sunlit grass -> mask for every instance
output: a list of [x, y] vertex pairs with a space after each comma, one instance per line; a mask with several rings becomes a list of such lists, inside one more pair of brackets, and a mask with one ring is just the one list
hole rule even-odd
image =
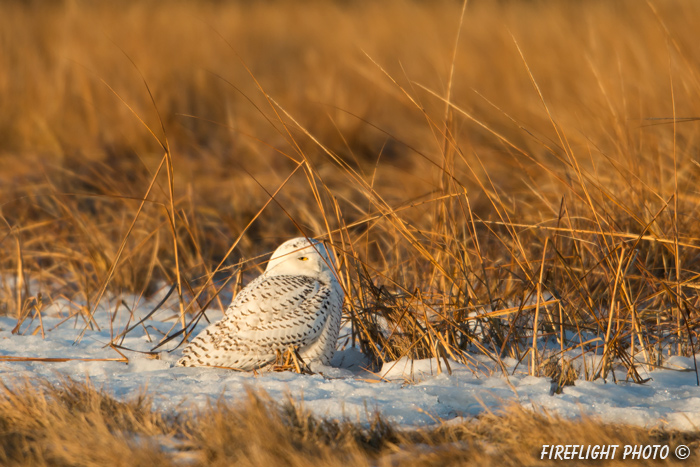
[[691, 356], [698, 347], [698, 213], [696, 145], [700, 80], [693, 24], [700, 16], [695, 2], [472, 2], [461, 21], [461, 4], [408, 2], [356, 3], [311, 2], [303, 8], [287, 3], [243, 5], [235, 2], [157, 3], [60, 2], [50, 6], [4, 4], [0, 22], [0, 101], [1, 308], [21, 321], [40, 317], [43, 309], [61, 296], [75, 302], [87, 329], [103, 297], [130, 294], [149, 296], [161, 287], [176, 287], [178, 332], [209, 306], [226, 307], [218, 294], [225, 282], [228, 296], [260, 270], [264, 254], [289, 237], [304, 234], [326, 239], [339, 254], [347, 317], [354, 324], [351, 340], [378, 364], [403, 357], [439, 359], [441, 371], [450, 371], [451, 360], [480, 371], [473, 354], [485, 354], [506, 369], [502, 359], [512, 357], [533, 375], [567, 373], [575, 365], [581, 378], [608, 378], [614, 363], [623, 365], [626, 374], [612, 376], [642, 382], [638, 368], [655, 369], [670, 355]]
[[[4, 465], [195, 465], [287, 465], [291, 466], [330, 465], [360, 466], [373, 465], [538, 465], [543, 444], [624, 445], [669, 445], [671, 452], [680, 443], [696, 449], [699, 443], [697, 434], [660, 430], [646, 430], [635, 426], [601, 424], [591, 419], [566, 420], [543, 413], [535, 413], [515, 406], [494, 414], [488, 413], [471, 420], [454, 421], [429, 428], [397, 429], [378, 415], [364, 425], [347, 420], [327, 420], [314, 416], [299, 402], [274, 403], [266, 394], [250, 392], [234, 400], [219, 399], [200, 409], [181, 408], [176, 411], [157, 410], [148, 394], [135, 395], [123, 401], [117, 401], [107, 391], [66, 379], [57, 384], [42, 382], [18, 382], [0, 390], [0, 459]], [[641, 465], [673, 465], [678, 462], [672, 454], [664, 461], [641, 461]], [[608, 461], [606, 466], [624, 462], [618, 452], [617, 461]]]

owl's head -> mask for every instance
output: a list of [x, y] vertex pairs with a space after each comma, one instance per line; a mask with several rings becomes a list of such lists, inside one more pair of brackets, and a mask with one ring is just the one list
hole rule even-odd
[[328, 274], [333, 277], [333, 270], [336, 266], [324, 245], [319, 241], [311, 239], [310, 241], [303, 237], [299, 237], [287, 241], [278, 247], [273, 254], [269, 262], [265, 271], [266, 275], [298, 274], [303, 275], [316, 276]]

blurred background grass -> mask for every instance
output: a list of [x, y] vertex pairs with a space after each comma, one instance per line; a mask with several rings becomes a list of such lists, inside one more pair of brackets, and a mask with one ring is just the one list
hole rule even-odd
[[[661, 353], [691, 354], [700, 321], [696, 288], [698, 265], [697, 122], [700, 85], [697, 27], [700, 5], [693, 1], [469, 1], [461, 24], [462, 3], [451, 1], [238, 2], [234, 1], [67, 1], [2, 3], [0, 18], [0, 257], [4, 311], [22, 317], [60, 297], [70, 298], [89, 314], [103, 291], [149, 295], [164, 284], [182, 283], [182, 310], [197, 311], [214, 289], [206, 281], [220, 262], [223, 268], [270, 251], [283, 240], [302, 233], [330, 238], [340, 251], [349, 309], [364, 349], [382, 359], [403, 356], [453, 356], [474, 346], [495, 357], [530, 355], [539, 366], [532, 330], [564, 349], [583, 349], [581, 331], [605, 338], [589, 350], [611, 355], [617, 352], [658, 364]], [[173, 190], [164, 169], [156, 177], [166, 139]], [[380, 314], [398, 327], [388, 337], [377, 329]], [[468, 314], [477, 313], [487, 330], [477, 338]], [[265, 209], [260, 210], [298, 165], [294, 174]], [[152, 180], [157, 181], [141, 211], [137, 210]], [[503, 319], [484, 314], [514, 307]], [[230, 256], [226, 253], [254, 218]]]

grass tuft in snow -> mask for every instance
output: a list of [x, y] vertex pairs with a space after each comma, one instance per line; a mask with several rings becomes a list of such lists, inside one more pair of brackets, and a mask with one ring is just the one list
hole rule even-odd
[[[538, 465], [542, 444], [668, 444], [672, 451], [678, 443], [700, 448], [700, 433], [650, 430], [624, 425], [605, 425], [590, 419], [569, 420], [512, 406], [499, 413], [486, 413], [472, 420], [453, 420], [435, 428], [414, 430], [399, 429], [377, 416], [367, 424], [361, 425], [348, 421], [328, 420], [311, 415], [299, 402], [274, 403], [265, 393], [250, 392], [235, 405], [221, 398], [200, 409], [182, 408], [175, 412], [157, 412], [144, 393], [117, 402], [107, 391], [65, 377], [60, 383], [17, 381], [0, 389], [0, 460], [3, 465], [125, 465], [277, 465], [300, 466], [322, 465], [353, 466], [380, 465], [460, 465], [468, 462], [480, 465]], [[650, 461], [638, 465], [674, 465], [674, 456], [664, 462]]]

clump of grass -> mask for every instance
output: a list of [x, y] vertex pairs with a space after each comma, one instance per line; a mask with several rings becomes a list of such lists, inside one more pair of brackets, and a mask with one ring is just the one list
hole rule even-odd
[[127, 402], [118, 402], [102, 390], [97, 390], [89, 384], [81, 383], [65, 378], [58, 385], [40, 381], [26, 381], [4, 387], [0, 393], [0, 459], [4, 465], [131, 465], [137, 464], [170, 465], [169, 457], [159, 449], [157, 441], [150, 437], [173, 432], [162, 416], [152, 411], [150, 399], [143, 394]]
[[[672, 451], [678, 443], [696, 449], [700, 444], [700, 433], [647, 430], [637, 427], [601, 424], [591, 419], [568, 420], [543, 413], [534, 413], [519, 406], [511, 407], [498, 414], [485, 414], [473, 420], [447, 423], [436, 428], [398, 429], [379, 415], [366, 425], [315, 417], [295, 401], [273, 402], [263, 393], [249, 392], [236, 400], [221, 398], [200, 409], [180, 409], [176, 412], [156, 410], [149, 396], [137, 395], [126, 401], [116, 401], [104, 390], [67, 378], [58, 383], [18, 381], [0, 390], [0, 455], [3, 465], [183, 465], [309, 465], [422, 465], [474, 463], [481, 465], [537, 465], [544, 444], [620, 444], [669, 444]], [[664, 461], [649, 461], [649, 465], [674, 465], [674, 456]]]
[[550, 357], [542, 366], [542, 375], [551, 378], [552, 384], [551, 394], [562, 394], [564, 386], [573, 386], [580, 375], [571, 361], [565, 358], [554, 358]]

